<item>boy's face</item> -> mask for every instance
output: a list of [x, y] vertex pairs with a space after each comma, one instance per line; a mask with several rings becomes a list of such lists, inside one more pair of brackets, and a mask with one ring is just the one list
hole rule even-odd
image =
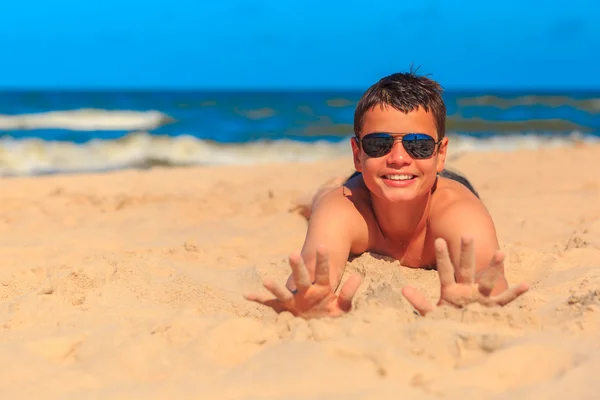
[[[370, 157], [351, 139], [355, 167], [357, 171], [362, 172], [365, 183], [369, 189], [375, 196], [393, 202], [410, 201], [426, 195], [431, 189], [435, 182], [437, 173], [442, 171], [445, 163], [448, 139], [445, 137], [430, 158], [422, 159], [413, 159], [405, 150], [400, 140], [395, 141], [391, 151], [382, 157]], [[410, 133], [418, 133], [430, 135], [437, 142], [438, 138], [433, 114], [421, 108], [406, 114], [391, 107], [377, 105], [364, 115], [364, 123], [359, 139], [370, 133], [390, 133], [397, 137]], [[405, 180], [407, 174], [410, 178]]]

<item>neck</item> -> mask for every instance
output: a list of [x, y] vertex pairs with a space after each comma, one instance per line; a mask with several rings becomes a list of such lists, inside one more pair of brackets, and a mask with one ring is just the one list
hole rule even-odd
[[427, 192], [427, 195], [408, 202], [397, 203], [391, 202], [372, 196], [372, 208], [380, 229], [386, 240], [397, 242], [401, 242], [398, 244], [408, 244], [414, 236], [426, 228], [431, 202], [432, 194]]

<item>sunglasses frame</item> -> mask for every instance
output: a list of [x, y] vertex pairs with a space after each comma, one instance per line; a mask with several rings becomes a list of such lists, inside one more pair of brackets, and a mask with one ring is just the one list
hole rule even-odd
[[[370, 135], [386, 135], [392, 137], [393, 140], [392, 145], [386, 153], [376, 157], [372, 156], [365, 152], [369, 157], [374, 158], [379, 158], [387, 155], [391, 152], [396, 141], [400, 141], [410, 157], [414, 159], [419, 160], [427, 159], [431, 157], [438, 151], [443, 138], [436, 141], [431, 135], [422, 133], [396, 133], [394, 134], [386, 132], [371, 132], [371, 133], [364, 135], [361, 140], [358, 136], [354, 136], [353, 138], [360, 149], [364, 151], [364, 147], [362, 141]], [[434, 145], [431, 155], [423, 158], [416, 158], [411, 155], [409, 149], [408, 151], [404, 145], [404, 138], [411, 135], [427, 136], [429, 138], [420, 140], [427, 140], [431, 139], [433, 141]], [[413, 140], [417, 141], [420, 139], [408, 139], [407, 141]]]

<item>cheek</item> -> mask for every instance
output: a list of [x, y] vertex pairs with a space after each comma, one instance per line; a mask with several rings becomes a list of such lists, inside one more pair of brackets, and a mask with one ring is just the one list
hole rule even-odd
[[363, 169], [363, 173], [365, 173], [368, 175], [377, 175], [381, 168], [385, 167], [385, 162], [384, 158], [373, 158], [362, 155], [361, 164]]
[[374, 175], [369, 173], [364, 173], [363, 171], [363, 180], [365, 185], [371, 193], [375, 194], [376, 196], [380, 196], [381, 194], [381, 190], [377, 181]]
[[376, 178], [378, 175], [378, 173], [382, 168], [380, 159], [366, 157], [362, 159], [363, 179], [367, 187], [372, 191], [377, 188]]
[[434, 181], [439, 163], [436, 158], [431, 160], [423, 161], [419, 161], [417, 164], [418, 168], [422, 174], [424, 178], [428, 181]]

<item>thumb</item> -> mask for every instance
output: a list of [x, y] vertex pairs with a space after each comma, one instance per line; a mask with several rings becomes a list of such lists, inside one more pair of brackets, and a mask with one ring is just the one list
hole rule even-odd
[[358, 289], [362, 281], [361, 277], [357, 275], [351, 275], [341, 289], [338, 298], [338, 303], [340, 308], [345, 312], [349, 312], [352, 306], [352, 300]]
[[417, 290], [411, 286], [406, 286], [402, 288], [402, 293], [407, 300], [416, 310], [420, 315], [424, 316], [430, 312], [434, 309], [433, 305], [426, 299], [424, 295]]

